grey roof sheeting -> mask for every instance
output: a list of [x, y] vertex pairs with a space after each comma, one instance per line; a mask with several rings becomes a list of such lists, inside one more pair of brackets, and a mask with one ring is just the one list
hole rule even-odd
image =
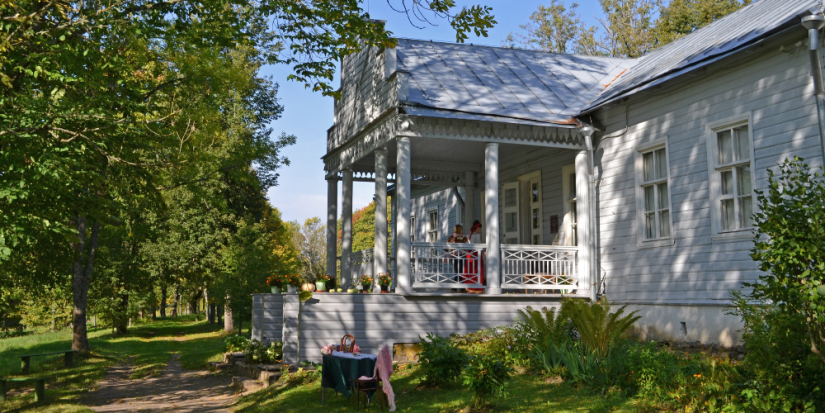
[[609, 87], [582, 112], [588, 112], [605, 103], [646, 88], [711, 63], [764, 38], [778, 29], [794, 22], [800, 14], [816, 11], [821, 7], [820, 0], [758, 0], [753, 3], [712, 23], [701, 29], [653, 51], [648, 55], [639, 59], [637, 64]]
[[443, 117], [446, 111], [467, 114], [485, 115], [568, 125], [602, 90], [634, 64], [635, 60], [557, 54], [535, 51], [403, 39], [399, 39], [397, 47], [397, 70], [410, 73], [408, 101], [403, 103], [410, 108], [417, 107], [437, 109]]

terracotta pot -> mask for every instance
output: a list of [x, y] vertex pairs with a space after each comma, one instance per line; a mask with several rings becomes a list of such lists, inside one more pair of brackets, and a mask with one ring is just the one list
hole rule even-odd
[[302, 290], [305, 291], [314, 292], [316, 288], [315, 284], [313, 283], [303, 283], [301, 287]]

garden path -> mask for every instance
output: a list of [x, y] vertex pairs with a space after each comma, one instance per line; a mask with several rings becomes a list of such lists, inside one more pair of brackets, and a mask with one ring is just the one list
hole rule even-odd
[[187, 412], [230, 413], [229, 406], [235, 402], [237, 396], [230, 386], [232, 380], [230, 376], [203, 371], [184, 371], [179, 361], [179, 355], [174, 355], [160, 376], [137, 380], [130, 379], [131, 369], [128, 365], [111, 366], [105, 380], [100, 382], [97, 389], [88, 393], [85, 403], [90, 409], [99, 412], [164, 412], [168, 411]]

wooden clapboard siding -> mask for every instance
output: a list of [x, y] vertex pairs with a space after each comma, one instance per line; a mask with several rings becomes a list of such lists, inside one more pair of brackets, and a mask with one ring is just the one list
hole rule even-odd
[[[559, 306], [559, 298], [547, 295], [523, 296], [457, 296], [453, 295], [433, 296], [404, 296], [393, 294], [339, 294], [317, 293], [301, 307], [301, 360], [320, 361], [321, 355], [319, 351], [325, 344], [338, 343], [343, 335], [352, 333], [363, 352], [375, 354], [384, 344], [405, 343], [416, 343], [429, 332], [444, 336], [474, 332], [481, 329], [511, 324], [517, 315], [518, 310], [530, 306], [537, 308]], [[297, 360], [298, 326], [298, 299], [296, 294], [280, 295], [260, 294], [255, 296], [253, 314], [263, 314], [272, 319], [280, 316], [275, 307], [282, 306], [285, 322], [282, 327], [285, 346], [284, 351], [286, 362], [292, 364]], [[259, 333], [255, 329], [258, 325], [253, 320], [253, 337], [275, 335], [273, 331], [265, 329]], [[264, 324], [273, 328], [278, 328], [273, 324]]]
[[[746, 58], [740, 58], [733, 64], [719, 63], [701, 76], [673, 81], [660, 87], [657, 91], [633, 96], [623, 104], [600, 110], [596, 114], [607, 133], [623, 130], [629, 117], [629, 126], [625, 134], [599, 143], [601, 153], [597, 157], [599, 207], [600, 263], [607, 294], [614, 301], [680, 303], [717, 301], [721, 305], [727, 301], [731, 290], [741, 288], [742, 281], [754, 281], [759, 274], [757, 266], [750, 257], [751, 240], [720, 240], [712, 235], [706, 126], [710, 122], [750, 112], [752, 119], [756, 190], [767, 187], [767, 169], [788, 157], [803, 156], [812, 165], [822, 165], [808, 56], [801, 52], [792, 54], [779, 52], [777, 45], [771, 45]], [[634, 166], [636, 148], [642, 144], [667, 137], [669, 155], [671, 206], [675, 245], [640, 249], [637, 245], [637, 223]], [[784, 40], [794, 42], [801, 32]]]
[[252, 338], [263, 341], [270, 340], [282, 340], [283, 324], [283, 299], [284, 295], [278, 294], [253, 294], [252, 327]]

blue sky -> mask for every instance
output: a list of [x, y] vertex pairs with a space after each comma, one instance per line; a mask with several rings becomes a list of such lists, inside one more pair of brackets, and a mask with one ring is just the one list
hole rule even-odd
[[[285, 80], [291, 69], [286, 66], [269, 66], [263, 69], [263, 74], [272, 76], [280, 84], [279, 97], [285, 108], [282, 118], [273, 123], [276, 133], [284, 132], [296, 135], [297, 144], [283, 151], [292, 164], [280, 170], [279, 186], [270, 189], [267, 195], [272, 205], [281, 210], [283, 219], [303, 221], [310, 217], [326, 217], [326, 195], [327, 187], [320, 158], [324, 155], [326, 147], [326, 130], [333, 124], [333, 101], [294, 82]], [[520, 31], [519, 25], [525, 24], [529, 19], [530, 14], [547, 1], [531, 0], [457, 0], [458, 5], [484, 4], [492, 7], [497, 23], [486, 38], [479, 38], [471, 35], [467, 42], [471, 43], [498, 46], [508, 33]], [[387, 29], [393, 32], [395, 36], [430, 40], [455, 41], [454, 33], [447, 22], [442, 20], [435, 21], [439, 26], [420, 25], [424, 29], [419, 29], [410, 24], [405, 15], [393, 11], [388, 5], [386, 0], [365, 0], [364, 7], [368, 7], [372, 19], [387, 20]], [[354, 208], [360, 208], [371, 202], [374, 190], [373, 183], [354, 183]], [[595, 15], [602, 15], [598, 0], [580, 0], [579, 12], [586, 24], [596, 25]], [[395, 5], [400, 5], [402, 0], [388, 0]], [[336, 78], [334, 85], [339, 84]]]

